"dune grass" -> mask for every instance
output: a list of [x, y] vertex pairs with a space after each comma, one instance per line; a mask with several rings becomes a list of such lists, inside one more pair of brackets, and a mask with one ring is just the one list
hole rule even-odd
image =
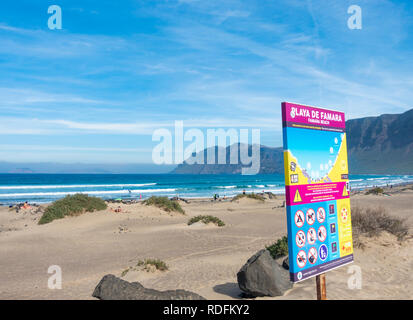
[[165, 197], [157, 196], [152, 196], [142, 202], [144, 203], [142, 204], [155, 206], [164, 210], [168, 212], [172, 212], [173, 211], [185, 214], [185, 212], [178, 202], [177, 201], [168, 199], [168, 197], [164, 196]]
[[372, 194], [376, 195], [383, 194], [384, 190], [382, 189], [384, 188], [377, 187], [367, 190], [365, 194], [367, 195]]
[[287, 236], [283, 236], [282, 238], [278, 239], [275, 243], [271, 245], [266, 247], [266, 248], [270, 253], [270, 255], [275, 259], [279, 259], [277, 258], [283, 257], [288, 255], [288, 240]]
[[137, 264], [122, 271], [121, 276], [122, 277], [123, 277], [130, 271], [136, 271], [143, 270], [147, 272], [155, 272], [156, 270], [163, 271], [167, 271], [169, 268], [165, 262], [159, 259], [146, 259], [142, 260], [139, 260]]
[[85, 194], [76, 194], [74, 195], [68, 195], [64, 198], [54, 202], [46, 208], [43, 214], [38, 223], [39, 224], [45, 224], [50, 222], [54, 220], [63, 218], [66, 216], [74, 216], [79, 215], [85, 212], [91, 212], [96, 211], [103, 210], [107, 208], [105, 201], [99, 198], [95, 197], [91, 197]]
[[190, 225], [195, 223], [199, 221], [203, 222], [204, 224], [213, 223], [218, 226], [220, 227], [225, 226], [225, 223], [217, 217], [209, 215], [200, 215], [193, 217], [188, 221], [188, 225]]
[[389, 215], [384, 208], [380, 207], [376, 208], [369, 208], [365, 209], [357, 207], [353, 207], [351, 210], [351, 215], [353, 234], [353, 242], [356, 247], [363, 247], [360, 237], [361, 235], [365, 235], [369, 237], [379, 236], [381, 232], [386, 231], [396, 236], [399, 241], [404, 240], [408, 234], [408, 227], [405, 222], [405, 220], [398, 217], [393, 217]]
[[239, 194], [232, 198], [234, 199], [230, 200], [233, 201], [239, 200], [243, 198], [248, 198], [263, 201], [265, 201], [265, 198], [263, 196], [253, 193], [245, 194], [241, 193], [243, 194]]

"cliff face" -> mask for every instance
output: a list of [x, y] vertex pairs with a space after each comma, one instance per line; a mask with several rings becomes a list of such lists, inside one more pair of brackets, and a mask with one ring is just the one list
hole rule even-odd
[[351, 173], [368, 173], [391, 174], [413, 174], [413, 109], [402, 114], [384, 115], [377, 117], [370, 117], [351, 120], [346, 122], [348, 140], [349, 166]]
[[[251, 165], [243, 165], [240, 160], [239, 151], [238, 154], [238, 164], [230, 164], [230, 147], [225, 147], [226, 161], [227, 164], [194, 164], [190, 165], [184, 162], [184, 163], [177, 166], [171, 173], [178, 174], [241, 174], [242, 167], [248, 167]], [[282, 148], [274, 148], [263, 146], [260, 147], [260, 169], [259, 173], [262, 174], [283, 173], [283, 152]], [[215, 159], [218, 159], [218, 147], [214, 150], [210, 149], [204, 149], [204, 160], [206, 161], [208, 152], [215, 152]], [[251, 146], [249, 146], [249, 154], [251, 157]]]
[[[346, 130], [347, 134], [349, 163], [350, 173], [355, 174], [413, 174], [413, 109], [401, 114], [394, 114], [390, 115], [386, 114], [376, 117], [369, 117], [351, 120], [346, 121]], [[181, 174], [241, 174], [242, 164], [235, 165], [225, 164], [200, 164], [190, 165], [185, 162], [172, 171], [172, 173]], [[264, 174], [279, 173], [283, 174], [283, 159], [282, 148], [274, 148], [261, 146], [260, 156], [261, 160], [260, 173]], [[229, 163], [230, 147], [226, 147], [226, 163]], [[204, 150], [204, 159], [206, 159], [207, 150]]]

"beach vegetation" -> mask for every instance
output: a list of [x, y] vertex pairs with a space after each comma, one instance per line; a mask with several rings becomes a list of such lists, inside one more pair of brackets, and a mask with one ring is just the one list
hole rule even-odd
[[121, 276], [122, 277], [123, 277], [130, 271], [140, 271], [142, 270], [148, 272], [154, 272], [158, 270], [161, 271], [167, 271], [169, 268], [165, 262], [159, 259], [146, 259], [142, 260], [139, 260], [137, 264], [134, 266], [129, 267], [122, 271]]
[[287, 236], [283, 236], [282, 238], [278, 239], [275, 243], [271, 245], [266, 247], [266, 248], [270, 253], [270, 255], [274, 258], [272, 259], [277, 259], [288, 255], [288, 240]]
[[405, 220], [399, 217], [393, 217], [388, 214], [385, 209], [381, 207], [375, 208], [367, 208], [353, 207], [351, 210], [351, 217], [353, 233], [353, 242], [356, 247], [362, 247], [364, 246], [360, 238], [361, 234], [368, 237], [379, 236], [381, 232], [386, 231], [396, 236], [399, 241], [404, 240], [408, 234], [409, 229]]
[[181, 206], [178, 201], [172, 200], [165, 196], [152, 196], [142, 202], [144, 203], [142, 204], [155, 206], [168, 212], [173, 212], [173, 211], [185, 214], [184, 210]]
[[225, 226], [225, 223], [220, 219], [214, 216], [208, 215], [200, 215], [193, 217], [188, 221], [188, 225], [190, 225], [200, 221], [205, 224], [212, 223], [220, 227]]
[[265, 198], [261, 195], [253, 193], [242, 193], [237, 195], [230, 201], [234, 201], [239, 200], [243, 198], [248, 198], [257, 200], [261, 201], [265, 201]]
[[368, 190], [367, 190], [365, 194], [367, 195], [371, 194], [376, 195], [383, 194], [384, 191], [383, 188], [377, 187], [373, 187], [375, 188], [372, 188]]
[[54, 220], [63, 218], [66, 216], [74, 216], [82, 214], [86, 212], [90, 212], [104, 210], [108, 207], [104, 200], [96, 197], [92, 197], [85, 194], [80, 194], [68, 195], [62, 199], [58, 200], [54, 202], [45, 209], [43, 214], [38, 223], [39, 224], [45, 224], [50, 222]]
[[166, 263], [163, 261], [159, 259], [146, 259], [144, 260], [139, 260], [136, 266], [139, 267], [143, 268], [143, 270], [148, 271], [152, 271], [153, 269], [161, 271], [166, 271], [169, 269]]

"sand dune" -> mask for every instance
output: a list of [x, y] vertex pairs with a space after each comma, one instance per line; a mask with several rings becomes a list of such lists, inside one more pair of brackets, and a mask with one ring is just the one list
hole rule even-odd
[[[37, 225], [40, 214], [22, 210], [18, 213], [5, 207], [0, 208], [0, 299], [90, 299], [94, 288], [103, 275], [110, 273], [120, 276], [123, 270], [146, 258], [160, 258], [169, 265], [169, 271], [149, 273], [144, 271], [128, 272], [123, 278], [129, 281], [140, 281], [144, 286], [161, 290], [182, 288], [193, 291], [209, 299], [238, 299], [240, 291], [236, 282], [236, 273], [252, 254], [270, 244], [286, 233], [285, 209], [281, 207], [283, 198], [264, 201], [245, 199], [236, 202], [224, 201], [194, 200], [187, 204], [182, 202], [187, 215], [177, 213], [169, 214], [159, 209], [139, 204], [121, 205], [122, 213], [115, 213], [109, 208], [117, 208], [118, 204], [110, 204], [107, 210], [57, 220], [45, 225]], [[413, 239], [409, 238], [401, 244], [392, 235], [383, 233], [379, 238], [365, 238], [366, 248], [355, 250], [355, 265], [362, 269], [362, 290], [348, 288], [348, 266], [327, 273], [327, 293], [329, 299], [413, 299], [413, 284], [410, 271], [413, 267], [412, 247]], [[405, 217], [412, 229], [411, 204], [413, 200], [413, 191], [406, 190], [389, 196], [357, 195], [352, 196], [352, 203], [364, 207], [380, 205], [388, 209], [389, 214]], [[276, 299], [315, 299], [315, 279], [310, 279], [296, 285], [283, 296]], [[214, 215], [226, 222], [225, 227], [195, 225], [189, 227], [186, 222], [195, 215]], [[50, 276], [47, 272], [49, 265], [58, 265], [62, 268], [63, 286], [61, 290], [48, 290], [47, 281]]]

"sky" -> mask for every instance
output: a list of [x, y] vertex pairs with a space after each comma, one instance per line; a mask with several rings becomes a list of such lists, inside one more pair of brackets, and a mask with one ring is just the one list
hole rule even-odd
[[[0, 161], [24, 162], [101, 163], [152, 163], [152, 150], [159, 142], [151, 141], [154, 130], [161, 128], [171, 129], [176, 120], [183, 120], [185, 129], [197, 128], [261, 129], [261, 144], [275, 147], [282, 146], [281, 101], [287, 101], [344, 111], [347, 119], [391, 113], [400, 113], [413, 108], [413, 2], [391, 0], [271, 0], [234, 1], [230, 0], [174, 0], [152, 1], [69, 0], [65, 1], [15, 0], [0, 3]], [[347, 22], [351, 15], [346, 11], [355, 3], [362, 9], [362, 29], [349, 29]], [[49, 5], [59, 5], [62, 12], [62, 29], [48, 29]]]

